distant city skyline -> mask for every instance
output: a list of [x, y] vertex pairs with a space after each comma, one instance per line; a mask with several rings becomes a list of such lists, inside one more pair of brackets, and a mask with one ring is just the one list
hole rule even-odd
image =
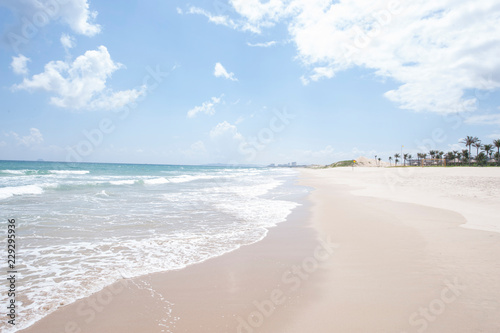
[[287, 164], [328, 164], [361, 156], [372, 158], [376, 155], [386, 161], [404, 146], [404, 153], [416, 154], [425, 150], [463, 150], [465, 146], [458, 142], [467, 135], [478, 136], [485, 144], [500, 138], [500, 9], [494, 0], [417, 1], [409, 4], [402, 1], [373, 2], [366, 0], [336, 1], [274, 0], [263, 2], [256, 0], [139, 2], [114, 3], [82, 0], [0, 1], [1, 36], [0, 68], [0, 159], [29, 160], [172, 164]]

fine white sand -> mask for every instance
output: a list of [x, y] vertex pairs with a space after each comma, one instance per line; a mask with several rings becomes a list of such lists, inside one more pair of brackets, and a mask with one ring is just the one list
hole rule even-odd
[[451, 210], [459, 213], [465, 217], [466, 222], [462, 227], [500, 232], [500, 168], [460, 167], [442, 167], [370, 168], [356, 167], [352, 168], [336, 168], [316, 170], [317, 176], [336, 184], [343, 184], [351, 186], [351, 193], [358, 195], [375, 197]]

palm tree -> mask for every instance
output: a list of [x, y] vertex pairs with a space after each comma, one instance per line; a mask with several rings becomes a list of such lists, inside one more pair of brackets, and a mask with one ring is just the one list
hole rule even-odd
[[395, 155], [394, 153], [395, 161], [395, 165], [397, 165], [397, 163], [399, 160], [397, 159], [401, 156], [399, 155], [401, 154], [397, 153]]
[[453, 152], [458, 160], [459, 163], [461, 161], [462, 153], [457, 151], [453, 151]]
[[389, 156], [390, 166], [392, 166], [392, 156]]
[[[497, 154], [499, 154], [500, 156], [500, 139], [495, 140], [493, 141], [493, 145], [497, 148]], [[500, 164], [500, 162], [498, 158], [496, 158], [498, 164]]]
[[464, 161], [464, 162], [468, 162], [469, 160], [470, 153], [469, 152], [467, 149], [463, 149], [465, 150], [462, 150], [462, 154]]
[[486, 154], [487, 155], [488, 155], [491, 160], [491, 156], [493, 152], [493, 145], [491, 144], [484, 144], [486, 145], [482, 145], [484, 146], [482, 147]]
[[454, 152], [448, 152], [446, 155], [446, 159], [448, 164], [450, 162], [448, 161], [453, 161], [454, 163], [455, 157], [456, 157]]
[[411, 154], [407, 154], [407, 160], [409, 161], [409, 165], [411, 165], [412, 154], [411, 156]]
[[408, 159], [408, 155], [406, 152], [403, 156], [404, 162], [404, 166], [406, 166], [406, 160]]
[[474, 146], [477, 150], [476, 157], [476, 159], [479, 154], [479, 150], [482, 146], [481, 142], [480, 140], [476, 138], [477, 140], [471, 145]]
[[380, 167], [381, 163], [381, 159], [379, 156], [378, 160], [378, 164]]
[[500, 165], [500, 152], [496, 152], [494, 155], [495, 160], [496, 158], [497, 164], [498, 165]]
[[482, 165], [486, 164], [487, 160], [487, 157], [485, 153], [484, 152], [480, 152], [476, 157], [476, 161], [478, 165]]
[[[460, 143], [463, 143], [469, 149], [468, 152], [468, 160], [471, 155], [471, 148], [472, 144], [479, 140], [478, 139], [477, 137], [467, 136], [467, 137], [461, 140]], [[469, 161], [470, 163], [470, 160]]]
[[425, 159], [426, 155], [427, 154], [421, 153], [417, 153], [418, 165], [421, 165], [420, 160], [421, 159]]
[[444, 153], [445, 152], [441, 151], [437, 153], [439, 159], [442, 159], [444, 154]]
[[432, 159], [434, 159], [437, 152], [438, 151], [432, 150], [429, 151], [429, 155], [430, 155]]

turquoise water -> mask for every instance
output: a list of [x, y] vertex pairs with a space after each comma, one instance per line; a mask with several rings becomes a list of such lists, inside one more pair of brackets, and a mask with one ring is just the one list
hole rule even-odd
[[[0, 203], [2, 220], [16, 218], [17, 230], [19, 284], [18, 301], [21, 305], [17, 329], [27, 326], [63, 305], [89, 295], [122, 278], [134, 277], [156, 272], [182, 268], [231, 251], [243, 245], [255, 242], [265, 237], [268, 229], [283, 221], [298, 204], [295, 199], [305, 189], [293, 185], [295, 171], [284, 169], [152, 165], [28, 162], [0, 161]], [[1, 239], [5, 243], [5, 232]]]

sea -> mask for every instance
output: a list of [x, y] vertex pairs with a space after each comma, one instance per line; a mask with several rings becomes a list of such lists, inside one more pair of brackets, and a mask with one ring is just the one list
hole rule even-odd
[[[119, 164], [0, 161], [0, 215], [2, 228], [0, 236], [5, 255], [2, 273], [7, 274], [7, 225], [9, 219], [16, 219], [16, 297], [17, 314], [15, 327], [2, 320], [0, 326], [1, 332], [13, 332], [29, 326], [60, 307], [92, 294], [121, 279], [141, 276], [156, 272], [175, 270], [216, 257], [263, 239], [269, 229], [286, 220], [287, 216], [296, 208], [307, 189], [295, 184], [297, 171], [289, 168], [272, 168]], [[8, 303], [7, 293], [2, 291], [0, 304], [3, 314]]]

